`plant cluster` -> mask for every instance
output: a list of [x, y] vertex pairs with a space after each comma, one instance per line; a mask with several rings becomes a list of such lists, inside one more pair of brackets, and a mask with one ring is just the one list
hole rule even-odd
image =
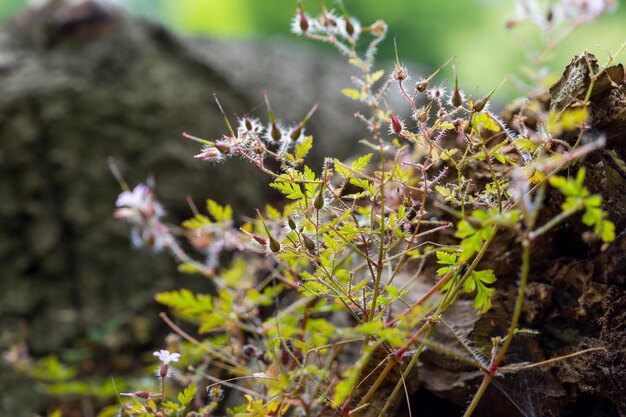
[[[266, 94], [267, 121], [244, 115], [233, 124], [225, 114], [226, 135], [214, 141], [183, 134], [204, 145], [195, 158], [217, 163], [236, 155], [256, 165], [271, 181], [270, 186], [282, 193], [287, 201], [279, 207], [268, 206], [237, 226], [231, 208], [209, 199], [205, 214], [192, 205], [194, 215], [178, 228], [162, 222], [163, 212], [148, 184], [125, 190], [118, 198], [116, 216], [131, 221], [134, 245], [171, 252], [183, 272], [204, 275], [212, 284], [204, 295], [183, 289], [158, 294], [155, 298], [181, 320], [195, 325], [201, 338], [193, 337], [162, 314], [176, 335], [167, 347], [183, 355], [159, 351], [161, 389], [157, 392], [128, 392], [120, 415], [210, 416], [225, 412], [237, 417], [277, 415], [385, 415], [396, 406], [424, 349], [434, 349], [481, 369], [485, 376], [465, 415], [470, 416], [486, 389], [506, 361], [507, 351], [518, 330], [534, 242], [568, 218], [582, 212], [582, 219], [604, 243], [615, 239], [615, 229], [603, 210], [600, 196], [591, 194], [584, 185], [585, 171], [577, 161], [603, 145], [602, 140], [583, 141], [590, 122], [587, 100], [557, 113], [540, 109], [536, 125], [511, 131], [489, 107], [496, 88], [483, 97], [470, 97], [461, 91], [452, 59], [429, 76], [413, 80], [409, 70], [397, 59], [389, 77], [373, 66], [377, 47], [387, 34], [387, 25], [380, 20], [366, 27], [340, 7], [338, 12], [323, 7], [320, 16], [312, 17], [299, 5], [291, 29], [301, 36], [333, 45], [361, 72], [343, 94], [363, 104], [365, 111], [356, 115], [371, 134], [362, 144], [371, 151], [347, 162], [328, 157], [318, 172], [304, 163], [314, 141], [304, 130], [317, 105], [298, 124], [286, 125], [276, 119]], [[494, 339], [487, 359], [444, 321], [443, 314], [457, 299], [471, 297], [477, 315], [489, 312], [498, 278], [493, 271], [479, 267], [497, 234], [508, 233], [521, 247], [518, 296], [508, 332]], [[539, 12], [537, 2], [522, 1], [514, 27], [523, 17], [541, 25], [550, 36], [569, 18], [569, 29], [604, 12], [609, 2], [551, 2], [547, 12]], [[189, 370], [176, 377], [187, 386], [174, 402], [166, 398], [165, 380], [177, 360]], [[447, 326], [467, 355], [459, 355], [429, 340], [435, 326]], [[561, 212], [540, 222], [543, 199], [551, 186], [565, 196]], [[375, 402], [376, 394], [392, 370], [397, 376], [390, 397]], [[384, 98], [395, 89], [406, 102], [405, 110], [391, 109]], [[434, 82], [446, 66], [454, 69], [453, 89]], [[416, 295], [416, 283], [427, 281], [428, 271], [434, 271], [432, 288]], [[226, 390], [230, 392], [227, 406], [220, 408]], [[184, 248], [191, 248], [204, 258], [190, 256]], [[531, 99], [526, 106], [539, 106]]]

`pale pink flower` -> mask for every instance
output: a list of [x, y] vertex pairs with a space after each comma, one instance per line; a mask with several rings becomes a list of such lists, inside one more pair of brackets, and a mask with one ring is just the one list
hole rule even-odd
[[162, 365], [169, 365], [170, 362], [178, 362], [181, 356], [181, 354], [176, 352], [172, 353], [171, 353], [167, 350], [159, 350], [161, 351], [156, 351], [152, 354], [160, 359], [159, 360], [164, 364]]

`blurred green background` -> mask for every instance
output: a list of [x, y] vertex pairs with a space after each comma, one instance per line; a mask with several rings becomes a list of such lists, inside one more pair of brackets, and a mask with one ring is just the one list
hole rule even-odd
[[[525, 61], [524, 52], [515, 37], [504, 25], [505, 19], [513, 15], [516, 1], [512, 0], [390, 0], [345, 0], [346, 8], [364, 24], [368, 24], [380, 18], [388, 22], [390, 36], [381, 48], [380, 57], [388, 59], [393, 56], [392, 37], [396, 35], [401, 59], [408, 62], [417, 62], [435, 68], [452, 56], [456, 56], [461, 87], [470, 94], [484, 93], [509, 74], [520, 75]], [[272, 36], [289, 36], [289, 26], [296, 7], [296, 0], [110, 0], [134, 14], [156, 20], [179, 33], [226, 38], [266, 38]], [[596, 55], [602, 64], [607, 53], [616, 51], [626, 39], [626, 8], [618, 6], [617, 11], [579, 29], [558, 48], [550, 63], [550, 68], [557, 75], [573, 56], [586, 48]], [[1, 0], [0, 5], [0, 22], [8, 19], [26, 5], [27, 0]], [[318, 12], [319, 0], [303, 0], [306, 11]], [[498, 93], [503, 98], [515, 92], [509, 85]], [[515, 31], [516, 36], [524, 33], [532, 39], [532, 31], [523, 27]], [[327, 0], [328, 6], [333, 8], [334, 0]]]

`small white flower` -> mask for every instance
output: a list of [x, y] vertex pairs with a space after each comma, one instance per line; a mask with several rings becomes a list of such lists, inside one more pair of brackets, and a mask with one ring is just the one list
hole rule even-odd
[[167, 350], [159, 350], [161, 351], [156, 351], [152, 354], [157, 357], [158, 357], [161, 362], [165, 365], [169, 365], [170, 362], [176, 362], [180, 359], [181, 355], [180, 353], [171, 353]]

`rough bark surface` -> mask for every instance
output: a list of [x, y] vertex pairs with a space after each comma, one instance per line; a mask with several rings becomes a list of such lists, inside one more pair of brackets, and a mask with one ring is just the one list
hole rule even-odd
[[[594, 140], [604, 134], [608, 147], [589, 156], [582, 162], [587, 170], [586, 184], [592, 192], [602, 194], [605, 209], [616, 226], [617, 240], [609, 245], [603, 245], [588, 232], [578, 216], [563, 224], [534, 245], [528, 288], [520, 327], [539, 330], [538, 336], [518, 336], [507, 354], [507, 363], [537, 362], [594, 347], [604, 347], [606, 351], [596, 351], [530, 370], [504, 373], [495, 386], [489, 388], [475, 415], [504, 416], [626, 416], [626, 164], [626, 88], [623, 65], [619, 64], [606, 69], [597, 79], [591, 97], [591, 130], [585, 138]], [[459, 303], [443, 317], [476, 346], [484, 347], [480, 353], [489, 358], [490, 337], [505, 334], [514, 308], [519, 272], [519, 246], [511, 235], [507, 242], [494, 243], [479, 268], [493, 269], [499, 279], [493, 307], [486, 315], [475, 317], [470, 303]], [[455, 362], [434, 353], [426, 353], [420, 373], [421, 386], [432, 394], [456, 405], [458, 414], [475, 392], [483, 377], [482, 372], [462, 366], [455, 368]], [[550, 89], [549, 108], [557, 112], [577, 105], [585, 99], [590, 83], [590, 72], [600, 74], [596, 58], [586, 52], [572, 60], [557, 83]], [[559, 213], [562, 198], [555, 192], [548, 194], [541, 216], [547, 219]], [[434, 339], [446, 344], [450, 336], [435, 334]]]

